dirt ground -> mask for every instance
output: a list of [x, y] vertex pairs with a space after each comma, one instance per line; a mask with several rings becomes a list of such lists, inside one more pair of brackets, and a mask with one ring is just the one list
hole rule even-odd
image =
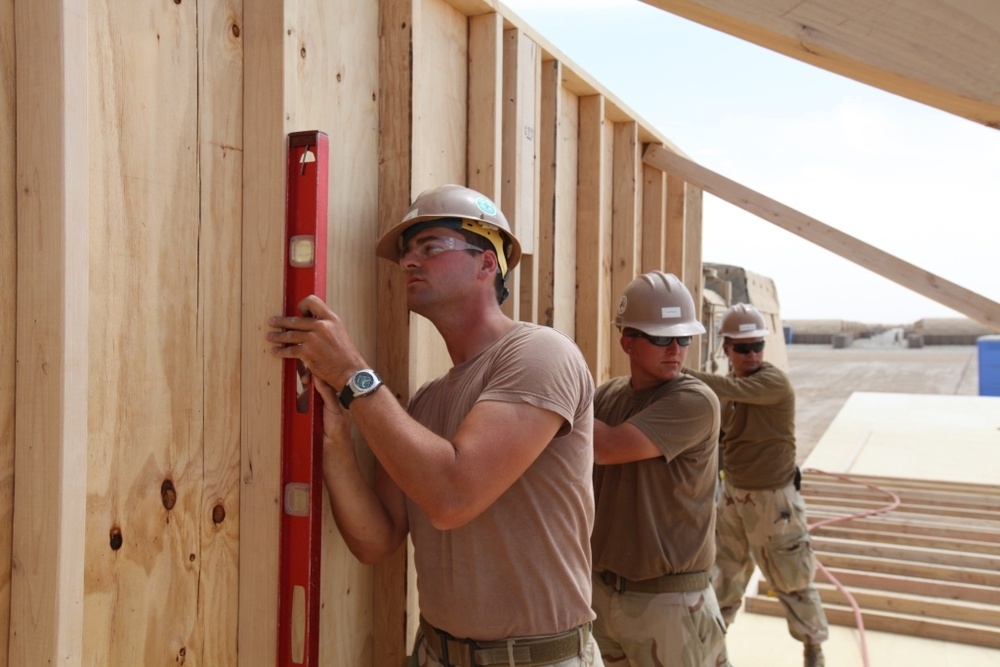
[[802, 463], [818, 442], [851, 394], [855, 391], [928, 394], [979, 395], [977, 346], [925, 346], [921, 348], [907, 348], [887, 335], [880, 339], [855, 340], [848, 348], [834, 348], [829, 345], [788, 345], [789, 374], [796, 391], [797, 460]]

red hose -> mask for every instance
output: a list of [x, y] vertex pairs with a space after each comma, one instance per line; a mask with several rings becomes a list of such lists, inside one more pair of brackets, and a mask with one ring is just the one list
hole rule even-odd
[[[892, 503], [881, 508], [860, 512], [853, 514], [822, 520], [808, 526], [810, 532], [819, 527], [843, 521], [886, 513], [894, 510], [900, 506], [901, 502], [898, 496], [893, 492], [873, 484], [860, 482], [845, 475], [826, 472], [814, 469], [806, 469], [804, 473], [824, 475], [837, 478], [841, 480], [861, 485], [878, 492], [883, 493], [892, 498]], [[859, 606], [851, 594], [829, 571], [817, 558], [817, 567], [831, 583], [844, 594], [853, 609], [859, 636], [863, 665], [866, 667], [870, 666], [862, 614]]]

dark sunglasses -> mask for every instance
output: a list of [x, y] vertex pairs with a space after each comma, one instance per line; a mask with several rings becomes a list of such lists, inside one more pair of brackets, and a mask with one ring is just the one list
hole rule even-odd
[[736, 353], [743, 354], [748, 354], [752, 352], [761, 352], [764, 348], [765, 344], [764, 340], [751, 343], [733, 343], [732, 348]]
[[665, 347], [671, 345], [675, 340], [680, 347], [687, 347], [692, 343], [693, 336], [652, 336], [640, 331], [633, 331], [625, 334], [627, 338], [642, 338], [657, 346]]

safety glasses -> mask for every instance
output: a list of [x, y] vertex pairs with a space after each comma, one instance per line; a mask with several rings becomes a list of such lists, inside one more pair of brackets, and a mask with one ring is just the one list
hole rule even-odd
[[453, 237], [426, 237], [413, 243], [409, 244], [400, 251], [399, 262], [403, 263], [410, 257], [418, 261], [424, 261], [445, 252], [460, 250], [468, 250], [480, 252], [485, 252], [482, 248]]
[[675, 340], [680, 347], [686, 347], [690, 345], [692, 341], [693, 336], [652, 336], [640, 331], [631, 331], [626, 333], [626, 337], [635, 338], [642, 338], [657, 346], [664, 347], [671, 345]]
[[764, 340], [751, 343], [732, 343], [732, 348], [736, 353], [743, 354], [748, 354], [752, 352], [761, 352], [764, 348], [765, 344]]

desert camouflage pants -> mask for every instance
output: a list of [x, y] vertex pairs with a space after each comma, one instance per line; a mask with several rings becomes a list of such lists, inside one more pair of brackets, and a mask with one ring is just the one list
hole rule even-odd
[[828, 638], [828, 624], [813, 580], [815, 561], [807, 526], [805, 501], [792, 484], [776, 490], [752, 491], [736, 488], [727, 479], [722, 485], [717, 511], [716, 532], [716, 563], [713, 580], [720, 607], [727, 625], [734, 621], [756, 562], [784, 609], [790, 633], [797, 641], [819, 643]]
[[[446, 667], [444, 663], [435, 655], [423, 637], [422, 631], [418, 631], [415, 643], [415, 649], [413, 655], [409, 656], [408, 667]], [[547, 665], [544, 667], [604, 667], [594, 638], [592, 635], [582, 657], [576, 657]], [[519, 663], [514, 663], [514, 667], [518, 667]]]
[[725, 645], [725, 627], [712, 587], [700, 591], [668, 593], [618, 592], [599, 577], [594, 577], [592, 605], [597, 615], [592, 629], [606, 667], [725, 667], [729, 666]]

